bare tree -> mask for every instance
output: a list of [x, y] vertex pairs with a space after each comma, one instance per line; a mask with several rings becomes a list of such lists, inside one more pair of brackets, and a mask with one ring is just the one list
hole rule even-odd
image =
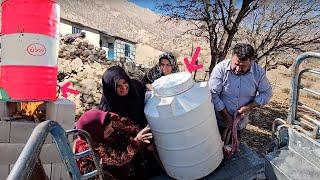
[[237, 39], [241, 41], [245, 40], [254, 46], [257, 52], [257, 61], [265, 60], [267, 65], [271, 59], [280, 54], [284, 54], [288, 55], [305, 51], [315, 50], [320, 42], [320, 0], [285, 0], [283, 1], [270, 1], [267, 3], [261, 3], [258, 9], [250, 14], [241, 24], [242, 28], [238, 35]]
[[185, 31], [198, 37], [203, 37], [207, 39], [209, 43], [211, 51], [211, 61], [209, 69], [211, 71], [215, 64], [225, 58], [230, 48], [232, 42], [247, 42], [253, 45], [257, 52], [257, 60], [260, 61], [263, 59], [268, 61], [280, 54], [284, 54], [288, 55], [309, 50], [314, 50], [320, 43], [320, 0], [285, 0], [281, 1], [265, 0], [243, 0], [241, 4], [235, 4], [242, 1], [224, 0], [177, 0], [173, 1], [159, 3], [158, 8], [162, 13], [165, 20], [186, 20], [194, 25], [195, 28]]
[[225, 59], [234, 37], [238, 31], [240, 23], [252, 12], [258, 7], [258, 0], [242, 0], [241, 4], [235, 3], [241, 1], [227, 0], [177, 0], [173, 1], [162, 2], [158, 4], [158, 9], [164, 16], [165, 20], [186, 20], [194, 25], [194, 28], [185, 31], [198, 37], [203, 37], [207, 39], [209, 43], [211, 52], [211, 60], [209, 70], [211, 72], [214, 66], [223, 59]]

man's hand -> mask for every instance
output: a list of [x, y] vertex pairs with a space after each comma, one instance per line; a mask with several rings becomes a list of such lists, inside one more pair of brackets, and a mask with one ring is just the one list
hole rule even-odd
[[248, 115], [252, 108], [248, 106], [242, 106], [238, 111], [239, 114], [244, 115]]
[[239, 114], [244, 115], [248, 115], [251, 110], [256, 107], [260, 105], [258, 104], [254, 101], [245, 106], [242, 106], [238, 111]]
[[221, 138], [225, 145], [229, 143], [228, 141], [227, 143], [228, 139], [230, 140], [231, 131], [233, 130], [226, 128], [222, 134], [221, 133]]
[[226, 128], [231, 128], [233, 124], [233, 118], [228, 114], [226, 118], [225, 119], [224, 117], [225, 121]]
[[152, 135], [152, 133], [146, 133], [151, 130], [150, 129], [149, 125], [148, 124], [145, 128], [140, 131], [134, 139], [134, 140], [139, 142], [150, 143], [149, 138], [150, 140], [153, 136]]
[[233, 120], [233, 116], [232, 118], [225, 107], [221, 112], [220, 110], [220, 112], [222, 116], [227, 129], [231, 127], [232, 127]]

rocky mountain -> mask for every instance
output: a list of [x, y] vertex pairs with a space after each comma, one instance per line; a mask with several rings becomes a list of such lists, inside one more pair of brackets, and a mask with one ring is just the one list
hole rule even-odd
[[94, 0], [96, 1], [88, 0], [58, 0], [61, 7], [61, 17], [93, 27], [103, 30], [109, 34], [122, 37], [136, 41], [140, 43], [145, 43], [153, 45], [156, 45], [158, 41], [152, 43], [152, 40], [159, 39], [163, 39], [163, 41], [174, 38], [182, 32], [187, 27], [183, 24], [161, 23], [159, 21], [161, 17], [148, 9], [140, 7], [132, 3], [125, 0]]
[[196, 39], [195, 37], [188, 35], [182, 35], [184, 31], [192, 27], [188, 23], [184, 22], [175, 23], [171, 22], [160, 22], [161, 16], [148, 9], [140, 7], [133, 3], [126, 0], [57, 0], [60, 6], [61, 12], [61, 17], [87, 26], [101, 30], [111, 35], [125, 38], [137, 42], [136, 51], [136, 62], [148, 67], [153, 66], [157, 61], [159, 54], [165, 51], [170, 51], [174, 53], [184, 68], [183, 59], [185, 57], [190, 57], [192, 50], [194, 50], [196, 46], [201, 46], [201, 50], [199, 60], [201, 64], [207, 64], [210, 59], [210, 52], [208, 49], [208, 43], [202, 39]]
[[89, 26], [102, 30], [109, 34], [126, 38], [137, 42], [136, 59], [138, 63], [148, 66], [152, 65], [156, 61], [159, 54], [163, 51], [172, 51], [177, 56], [180, 62], [185, 57], [190, 56], [192, 48], [192, 44], [195, 46], [200, 45], [202, 49], [199, 60], [203, 63], [206, 63], [209, 59], [210, 52], [208, 50], [208, 46], [207, 42], [195, 38], [189, 35], [182, 35], [185, 30], [191, 27], [188, 23], [184, 22], [177, 23], [160, 21], [161, 17], [149, 9], [143, 8], [125, 0], [57, 0], [61, 7], [61, 17]]

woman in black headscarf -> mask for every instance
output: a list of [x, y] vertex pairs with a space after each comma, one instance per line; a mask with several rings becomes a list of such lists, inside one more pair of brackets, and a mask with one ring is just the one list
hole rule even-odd
[[167, 75], [173, 73], [179, 72], [179, 71], [176, 59], [175, 58], [172, 53], [168, 52], [167, 52], [160, 55], [158, 64], [156, 65], [147, 72], [141, 82], [142, 82], [143, 85], [147, 85], [151, 84], [157, 79], [165, 75]]
[[99, 109], [103, 111], [108, 111], [116, 113], [124, 117], [126, 117], [132, 120], [142, 128], [147, 125], [147, 121], [144, 112], [144, 102], [146, 87], [144, 86], [138, 81], [130, 78], [123, 69], [119, 66], [113, 66], [106, 70], [102, 77], [103, 93], [100, 103]]
[[[103, 91], [103, 95], [100, 104], [99, 109], [103, 111], [108, 111], [119, 114], [120, 116], [129, 118], [130, 119], [141, 128], [143, 128], [147, 125], [147, 121], [144, 112], [144, 103], [146, 88], [142, 83], [136, 80], [130, 78], [123, 69], [119, 66], [113, 66], [106, 70], [102, 78]], [[152, 150], [148, 150], [149, 152], [145, 151], [141, 153], [140, 159], [136, 160], [142, 163], [146, 162], [148, 169], [147, 171], [150, 173], [150, 176], [157, 175], [162, 171], [160, 162], [159, 165], [154, 155], [155, 152]], [[149, 146], [153, 148], [153, 145]]]

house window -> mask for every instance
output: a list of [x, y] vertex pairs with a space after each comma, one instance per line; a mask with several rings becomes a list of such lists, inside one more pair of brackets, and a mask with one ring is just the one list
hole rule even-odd
[[114, 59], [114, 44], [112, 43], [108, 43], [108, 59], [114, 60], [112, 59]]
[[129, 57], [130, 55], [130, 48], [129, 44], [125, 44], [125, 57]]
[[77, 27], [72, 27], [72, 34], [80, 33], [81, 31], [81, 29]]

